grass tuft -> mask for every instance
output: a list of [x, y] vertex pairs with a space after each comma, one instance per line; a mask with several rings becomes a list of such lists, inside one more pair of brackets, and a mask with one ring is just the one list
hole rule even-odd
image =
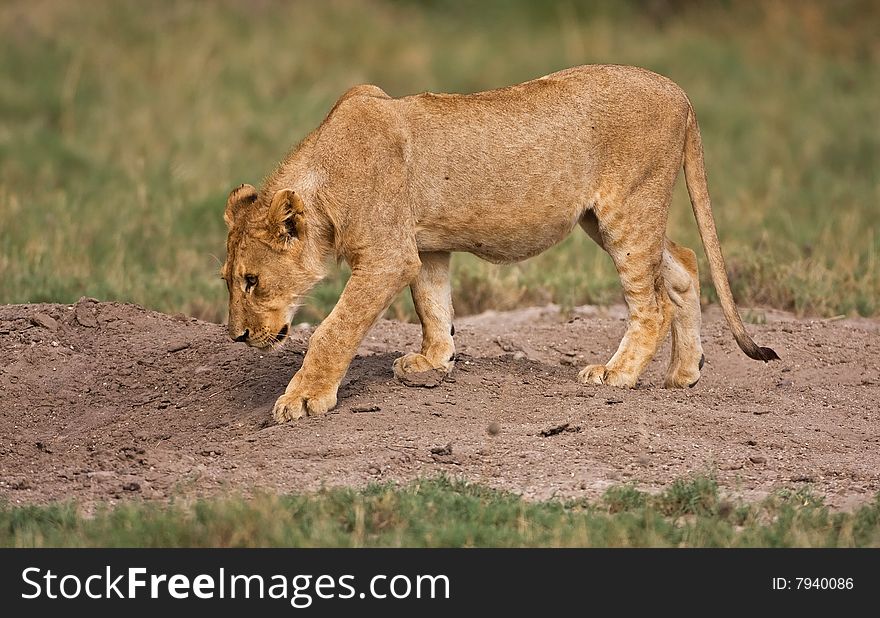
[[237, 496], [201, 500], [189, 505], [173, 504], [127, 503], [85, 516], [73, 504], [22, 507], [0, 506], [0, 546], [31, 547], [534, 547], [849, 547], [880, 546], [880, 497], [852, 513], [833, 513], [807, 491], [780, 492], [755, 505], [720, 498], [716, 481], [705, 476], [679, 480], [659, 495], [646, 493], [629, 484], [611, 488], [597, 503], [548, 501], [530, 503], [515, 495], [441, 477], [417, 481], [401, 487], [389, 484], [372, 485], [362, 490], [329, 489], [306, 495], [259, 494], [249, 498]]

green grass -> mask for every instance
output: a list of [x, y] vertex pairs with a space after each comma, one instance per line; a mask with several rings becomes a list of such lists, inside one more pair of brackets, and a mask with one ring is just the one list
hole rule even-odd
[[[572, 65], [602, 62], [638, 64], [670, 76], [690, 94], [701, 123], [717, 220], [737, 297], [744, 305], [766, 305], [821, 315], [880, 313], [880, 125], [877, 121], [877, 94], [880, 90], [880, 40], [876, 35], [878, 4], [869, 1], [744, 3], [671, 0], [650, 3], [604, 2], [325, 1], [275, 2], [164, 0], [144, 4], [135, 0], [53, 1], [9, 0], [0, 9], [0, 302], [72, 301], [82, 295], [130, 301], [219, 321], [225, 314], [225, 289], [215, 274], [226, 249], [222, 210], [227, 191], [243, 181], [258, 182], [292, 145], [318, 124], [337, 96], [353, 84], [373, 81], [395, 96], [426, 90], [467, 92], [514, 83]], [[619, 287], [610, 260], [578, 231], [554, 250], [523, 264], [500, 268], [463, 254], [454, 259], [455, 301], [459, 313], [553, 300], [563, 305], [619, 301]], [[677, 188], [670, 221], [670, 235], [692, 247], [700, 245], [684, 190]], [[340, 269], [317, 292], [304, 317], [319, 320], [333, 305], [347, 273]], [[391, 315], [412, 315], [406, 296], [397, 301]], [[705, 301], [715, 297], [703, 264]]]
[[532, 503], [510, 494], [441, 478], [413, 483], [407, 486], [373, 485], [362, 491], [346, 489], [325, 490], [315, 494], [281, 496], [262, 494], [250, 499], [232, 497], [200, 501], [188, 506], [129, 503], [85, 517], [72, 505], [0, 507], [0, 546], [250, 547], [257, 546], [330, 547], [535, 547], [744, 547], [880, 547], [880, 497], [852, 513], [832, 513], [807, 491], [778, 493], [757, 504], [738, 503], [723, 497], [711, 477], [677, 481], [659, 495], [646, 494], [629, 485], [614, 487], [597, 503], [548, 501]]

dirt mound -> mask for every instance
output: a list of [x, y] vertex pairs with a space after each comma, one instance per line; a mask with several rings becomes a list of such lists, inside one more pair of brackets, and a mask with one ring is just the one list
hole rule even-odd
[[759, 343], [774, 347], [784, 360], [768, 365], [751, 361], [739, 351], [715, 308], [705, 311], [704, 343], [707, 362], [701, 382], [693, 389], [668, 391], [659, 387], [668, 357], [668, 343], [634, 391], [581, 385], [576, 382], [578, 366], [610, 356], [624, 330], [624, 310], [583, 307], [563, 316], [555, 307], [478, 315], [456, 321], [459, 358], [454, 374], [400, 384], [392, 377], [391, 362], [400, 353], [418, 348], [419, 326], [383, 321], [370, 332], [340, 389], [338, 408], [327, 415], [278, 426], [270, 423], [270, 407], [301, 363], [310, 329], [297, 329], [283, 352], [267, 353], [228, 341], [224, 326], [152, 312], [136, 306], [83, 300], [75, 305], [0, 306], [0, 498], [15, 504], [74, 499], [88, 506], [103, 501], [187, 498], [229, 491], [295, 491], [446, 474], [521, 493], [530, 498], [598, 496], [610, 485], [631, 481], [644, 488], [657, 488], [690, 473], [714, 473], [723, 488], [750, 499], [780, 487], [810, 485], [834, 507], [847, 508], [871, 498], [880, 488], [880, 322], [869, 320], [807, 321], [776, 312], [766, 313], [766, 324], [749, 326]]

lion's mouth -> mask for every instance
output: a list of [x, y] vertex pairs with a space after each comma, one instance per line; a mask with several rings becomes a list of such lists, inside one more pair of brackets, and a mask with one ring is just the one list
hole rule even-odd
[[260, 349], [274, 349], [276, 350], [282, 347], [289, 332], [289, 325], [285, 325], [275, 334], [271, 334], [267, 335], [263, 338], [256, 340], [248, 340], [249, 345], [251, 345]]

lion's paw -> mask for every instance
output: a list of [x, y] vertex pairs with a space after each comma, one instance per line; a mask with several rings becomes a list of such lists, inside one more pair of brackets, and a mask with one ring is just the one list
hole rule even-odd
[[275, 422], [280, 424], [307, 416], [314, 416], [323, 414], [334, 407], [336, 403], [336, 396], [332, 394], [320, 396], [305, 396], [296, 392], [289, 392], [279, 397], [274, 405], [272, 415]]
[[637, 376], [633, 376], [611, 369], [604, 365], [589, 365], [580, 371], [578, 378], [581, 383], [614, 386], [618, 387], [631, 388], [635, 386], [637, 380]]
[[393, 370], [395, 377], [399, 379], [406, 375], [416, 373], [421, 373], [439, 369], [448, 373], [452, 371], [454, 361], [450, 360], [442, 363], [436, 364], [432, 363], [426, 356], [418, 353], [409, 353], [396, 359], [393, 364]]
[[688, 369], [684, 364], [672, 367], [671, 366], [663, 384], [665, 388], [677, 388], [692, 387], [696, 385], [700, 378], [701, 374], [700, 372], [705, 362], [705, 356], [701, 355], [697, 366], [692, 366]]

